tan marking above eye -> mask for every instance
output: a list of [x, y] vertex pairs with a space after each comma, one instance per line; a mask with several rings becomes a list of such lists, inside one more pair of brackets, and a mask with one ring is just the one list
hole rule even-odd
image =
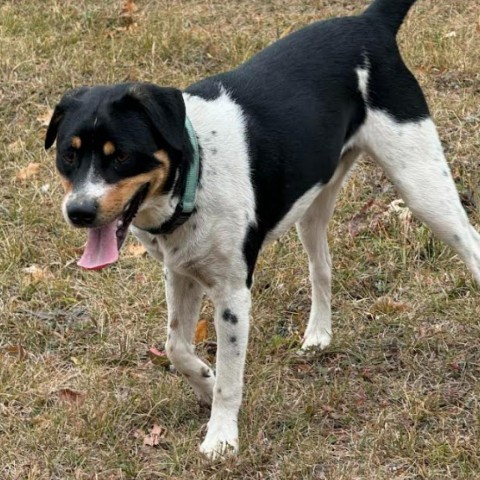
[[77, 136], [73, 136], [71, 140], [71, 144], [73, 148], [78, 149], [80, 149], [82, 144], [81, 138]]
[[164, 150], [157, 150], [153, 155], [158, 161], [166, 167], [168, 168], [170, 164], [170, 160], [168, 155], [166, 151]]
[[111, 141], [107, 141], [103, 146], [103, 152], [105, 156], [109, 156], [115, 153], [116, 149], [114, 145]]

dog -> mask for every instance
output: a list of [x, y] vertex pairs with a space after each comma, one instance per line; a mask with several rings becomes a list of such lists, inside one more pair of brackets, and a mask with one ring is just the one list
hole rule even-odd
[[[254, 269], [260, 250], [295, 225], [308, 256], [312, 293], [312, 306], [301, 349], [326, 348], [331, 341], [331, 265], [326, 232], [341, 185], [361, 151], [369, 154], [385, 171], [412, 212], [457, 253], [480, 283], [480, 236], [470, 223], [461, 203], [422, 90], [402, 60], [396, 42], [396, 34], [415, 0], [375, 0], [362, 14], [314, 23], [276, 42], [234, 70], [206, 78], [182, 91], [142, 82], [80, 88], [66, 93], [55, 109], [46, 134], [45, 148], [57, 142], [56, 164], [65, 190], [62, 212], [71, 226], [87, 228], [89, 238], [79, 265], [88, 269], [100, 269], [116, 261], [129, 228], [152, 256], [164, 263], [168, 314], [167, 353], [178, 372], [182, 373], [201, 402], [211, 405], [211, 418], [200, 450], [210, 458], [236, 453], [239, 449], [237, 419], [241, 403]], [[218, 345], [216, 372], [196, 356], [192, 342], [204, 293], [214, 301]]]

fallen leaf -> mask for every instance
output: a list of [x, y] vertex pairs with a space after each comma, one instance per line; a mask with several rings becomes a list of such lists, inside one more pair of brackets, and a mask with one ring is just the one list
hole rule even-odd
[[137, 13], [139, 9], [133, 0], [125, 0], [121, 9], [120, 18], [123, 24], [123, 26], [116, 28], [113, 33], [126, 32], [131, 31], [137, 28], [138, 24], [136, 20], [138, 16]]
[[121, 12], [121, 16], [131, 16], [136, 12], [138, 11], [138, 7], [133, 0], [125, 0], [122, 6]]
[[396, 199], [389, 204], [388, 209], [388, 213], [393, 213], [397, 214], [399, 218], [402, 222], [405, 233], [406, 233], [412, 223], [413, 219], [412, 213], [410, 209], [406, 206], [404, 201], [401, 199]]
[[35, 176], [39, 173], [40, 168], [40, 164], [38, 163], [30, 163], [28, 166], [18, 171], [15, 176], [15, 180], [20, 181], [25, 181]]
[[24, 149], [24, 145], [22, 141], [20, 140], [16, 140], [8, 145], [8, 149], [13, 153], [19, 153]]
[[38, 116], [37, 119], [43, 127], [48, 127], [48, 126], [53, 115], [53, 109], [49, 107], [47, 107], [45, 111]]
[[197, 324], [196, 328], [194, 341], [198, 344], [206, 340], [208, 335], [208, 324], [206, 320], [205, 319], [201, 319]]
[[165, 351], [160, 351], [152, 346], [147, 352], [147, 354], [149, 358], [154, 365], [163, 367], [167, 369], [169, 368], [171, 363], [167, 356], [167, 355]]
[[394, 212], [398, 214], [401, 218], [403, 217], [404, 218], [408, 216], [411, 216], [411, 212], [410, 210], [406, 205], [403, 199], [397, 199], [393, 201], [388, 205], [388, 210], [390, 213]]
[[56, 393], [60, 401], [68, 404], [72, 404], [78, 406], [84, 402], [85, 398], [85, 394], [78, 392], [68, 388], [67, 388], [56, 391]]
[[158, 424], [154, 424], [149, 434], [145, 435], [142, 443], [146, 446], [157, 447], [165, 443], [165, 439], [167, 431], [166, 428], [159, 426]]
[[23, 272], [27, 274], [29, 278], [28, 278], [30, 282], [44, 282], [53, 279], [54, 275], [46, 268], [42, 269], [36, 265], [31, 265], [31, 266], [23, 269]]
[[5, 348], [4, 351], [7, 355], [13, 356], [17, 356], [22, 360], [26, 358], [27, 357], [27, 353], [23, 346], [22, 346], [18, 344], [16, 345], [12, 345]]
[[142, 256], [146, 254], [146, 250], [145, 248], [142, 244], [136, 243], [132, 243], [127, 246], [126, 251], [127, 255], [131, 257], [138, 257]]
[[355, 214], [349, 222], [347, 227], [350, 235], [354, 238], [360, 233], [364, 231], [367, 227], [365, 221], [367, 217], [367, 213], [370, 208], [375, 204], [375, 199], [371, 198], [360, 210], [357, 214]]
[[312, 365], [307, 363], [298, 363], [293, 366], [293, 369], [300, 373], [306, 373], [311, 371], [312, 369]]
[[370, 310], [371, 313], [381, 313], [385, 314], [405, 311], [408, 309], [408, 305], [406, 303], [393, 301], [392, 297], [384, 296], [377, 299], [376, 301], [372, 306]]

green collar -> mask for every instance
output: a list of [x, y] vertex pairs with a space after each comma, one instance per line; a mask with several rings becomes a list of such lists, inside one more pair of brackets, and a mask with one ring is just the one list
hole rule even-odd
[[185, 121], [185, 125], [193, 152], [192, 164], [187, 174], [185, 189], [181, 201], [183, 213], [187, 213], [191, 214], [193, 212], [195, 205], [195, 200], [199, 177], [200, 157], [198, 139], [190, 119], [186, 115]]
[[188, 171], [184, 190], [181, 198], [172, 216], [158, 228], [154, 229], [147, 229], [152, 234], [168, 234], [172, 232], [179, 226], [186, 222], [195, 209], [195, 201], [199, 178], [200, 162], [200, 154], [197, 136], [190, 120], [186, 115], [185, 122], [185, 127], [192, 149], [192, 161]]

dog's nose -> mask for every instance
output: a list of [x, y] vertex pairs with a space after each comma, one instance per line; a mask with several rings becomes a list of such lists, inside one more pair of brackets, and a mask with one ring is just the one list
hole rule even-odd
[[72, 202], [67, 205], [67, 213], [69, 218], [74, 225], [79, 226], [87, 227], [92, 225], [96, 218], [98, 204], [97, 206], [97, 201], [83, 200], [82, 201]]

